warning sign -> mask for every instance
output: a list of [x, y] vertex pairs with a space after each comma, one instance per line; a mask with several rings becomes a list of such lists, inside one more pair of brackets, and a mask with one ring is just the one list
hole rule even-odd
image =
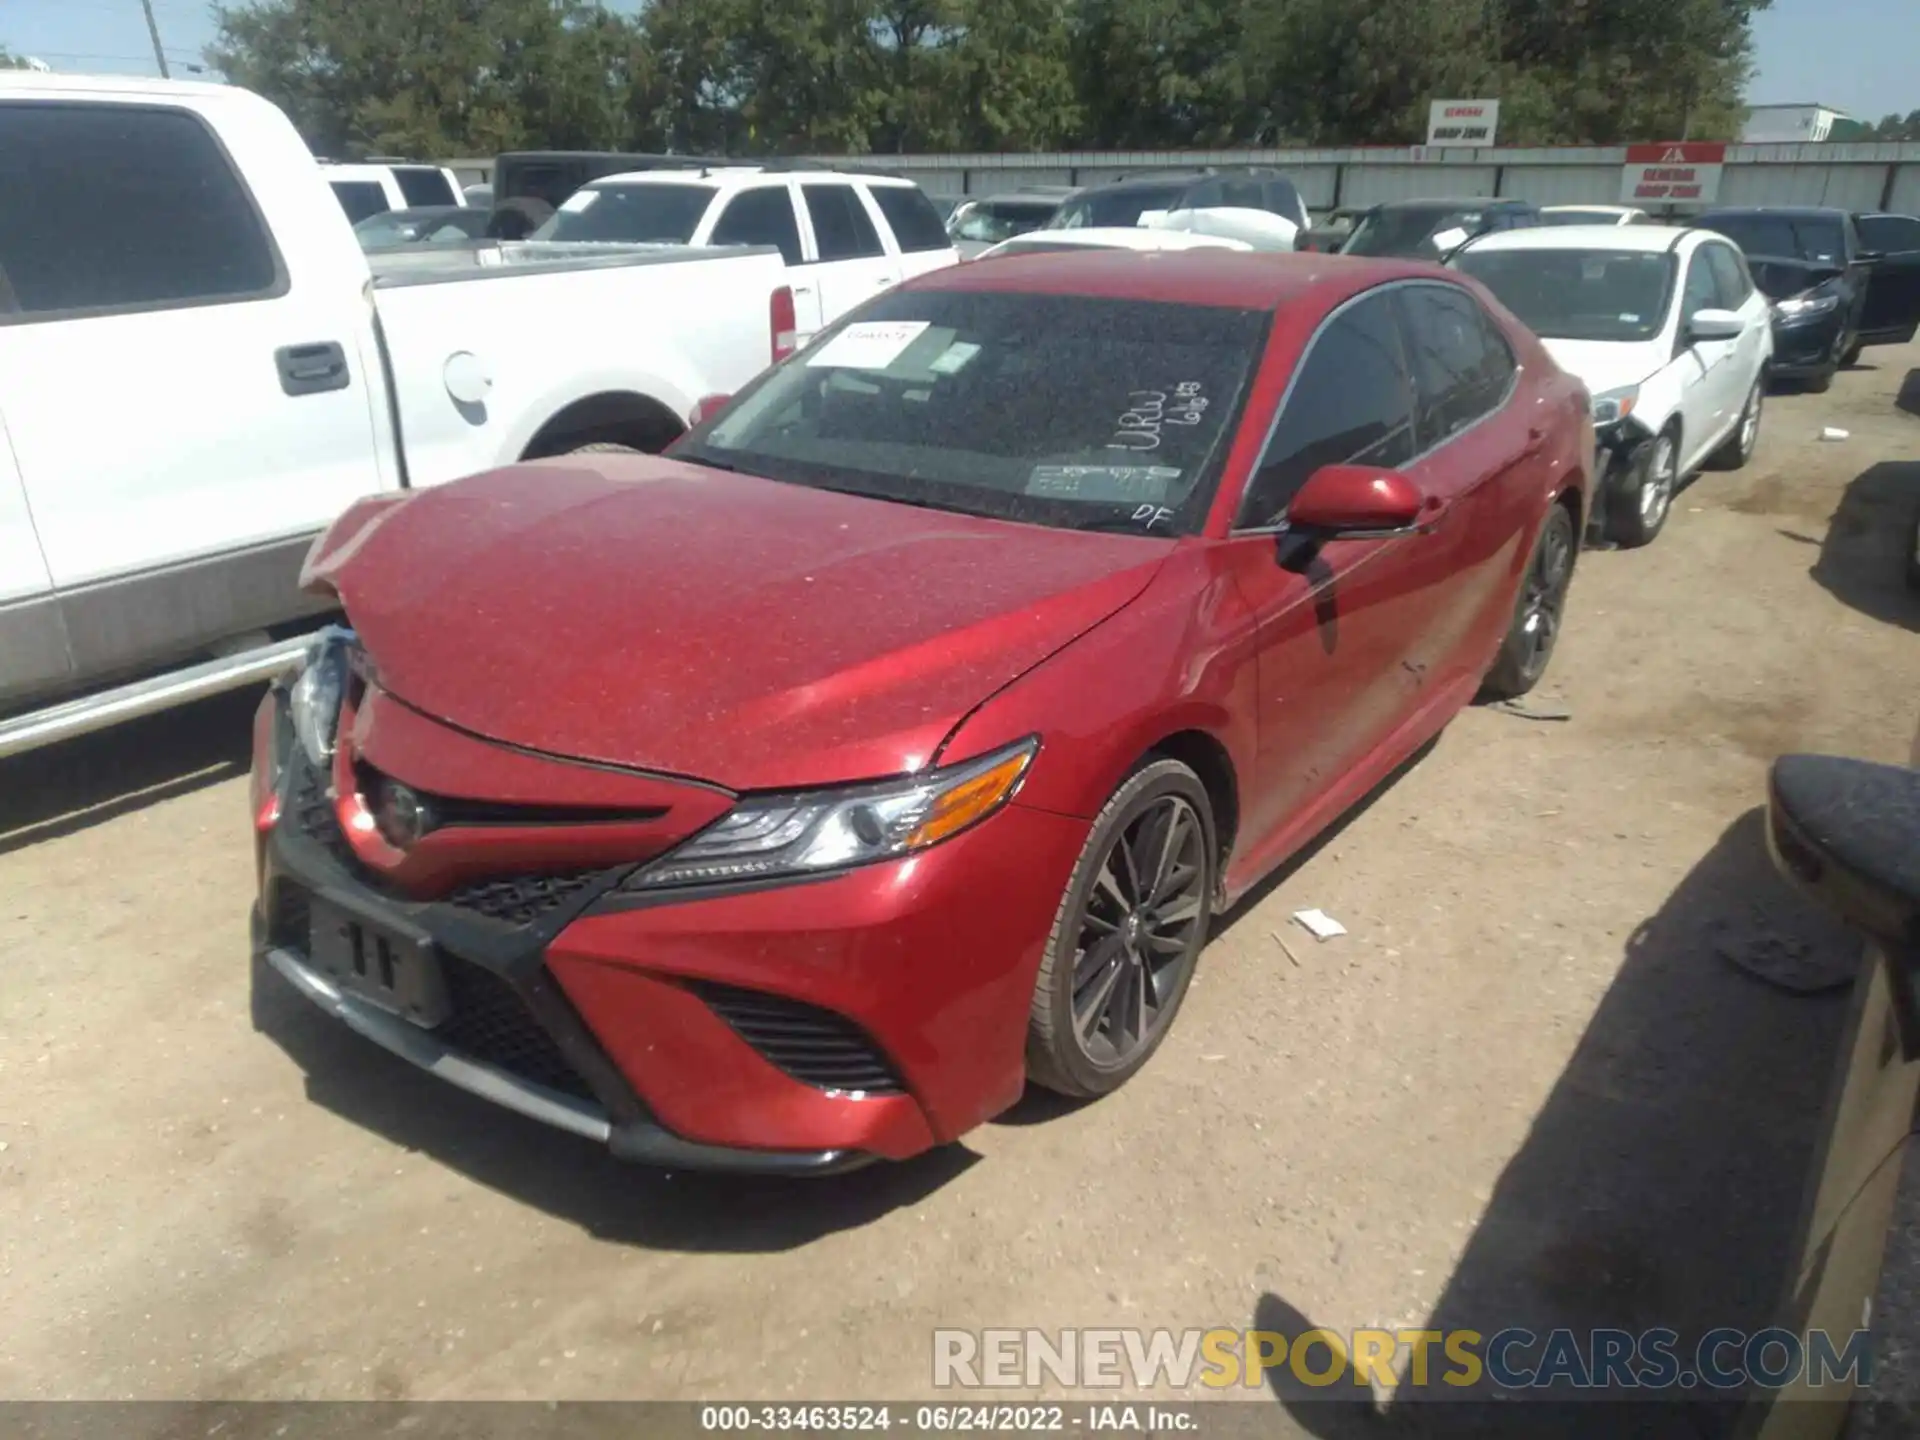
[[1431, 102], [1427, 146], [1487, 147], [1495, 144], [1500, 101], [1493, 99], [1473, 100], [1438, 100]]
[[1622, 184], [1622, 203], [1634, 205], [1659, 204], [1686, 206], [1705, 206], [1716, 202], [1727, 145], [1716, 142], [1664, 142], [1628, 146]]

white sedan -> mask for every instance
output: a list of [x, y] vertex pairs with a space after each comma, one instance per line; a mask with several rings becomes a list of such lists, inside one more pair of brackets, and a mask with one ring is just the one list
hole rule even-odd
[[1124, 249], [1140, 251], [1166, 251], [1210, 248], [1245, 251], [1256, 248], [1246, 241], [1223, 236], [1147, 227], [1090, 227], [1073, 229], [1043, 229], [1010, 238], [980, 253], [975, 261], [1006, 255], [1091, 249]]
[[1450, 257], [1449, 264], [1481, 282], [1542, 340], [1556, 362], [1588, 387], [1600, 444], [1596, 458], [1594, 534], [1624, 546], [1645, 545], [1659, 533], [1682, 482], [1703, 466], [1735, 470], [1751, 459], [1758, 438], [1767, 370], [1773, 349], [1769, 302], [1755, 287], [1739, 249], [1715, 232], [1651, 226], [1572, 226], [1501, 231], [1476, 239]]

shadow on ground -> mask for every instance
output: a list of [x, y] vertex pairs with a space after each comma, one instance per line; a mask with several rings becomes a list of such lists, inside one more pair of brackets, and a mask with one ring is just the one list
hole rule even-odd
[[[1847, 987], [1860, 954], [1857, 942], [1778, 879], [1765, 853], [1761, 809], [1735, 823], [1628, 942], [1620, 970], [1520, 1151], [1511, 1159], [1426, 1328], [1492, 1334], [1516, 1325], [1543, 1337], [1556, 1328], [1674, 1329], [1683, 1361], [1702, 1332], [1722, 1325], [1757, 1331], [1771, 1322], [1791, 1265], [1802, 1199], [1846, 1017]], [[1426, 1386], [1406, 1385], [1380, 1409], [1348, 1378], [1343, 1386], [1311, 1389], [1286, 1370], [1268, 1372], [1276, 1396], [1306, 1433], [1332, 1440], [1353, 1436], [1518, 1437], [1704, 1437], [1725, 1435], [1736, 1404], [1569, 1403], [1567, 1389], [1515, 1398], [1487, 1381], [1457, 1389], [1440, 1378], [1451, 1368], [1437, 1349]], [[1256, 1306], [1253, 1325], [1295, 1336], [1311, 1324], [1289, 1300], [1269, 1293]], [[1311, 1317], [1320, 1324], [1373, 1324], [1364, 1317]], [[1539, 1344], [1511, 1352], [1523, 1364], [1539, 1363]], [[1761, 981], [1746, 966], [1771, 974], [1797, 989]]]
[[832, 1232], [864, 1225], [899, 1206], [915, 1204], [977, 1162], [977, 1155], [957, 1144], [900, 1164], [883, 1163], [843, 1175], [809, 1180], [674, 1173], [614, 1161], [602, 1147], [541, 1125], [476, 1098], [386, 1053], [311, 1006], [261, 960], [254, 960], [250, 1000], [254, 1027], [278, 1045], [304, 1071], [307, 1099], [407, 1150], [421, 1152], [480, 1183], [612, 1242], [662, 1250], [756, 1252], [793, 1248]]
[[1818, 559], [1809, 573], [1815, 581], [1846, 605], [1872, 618], [1920, 632], [1920, 595], [1906, 585], [1905, 576], [1920, 510], [1920, 461], [1884, 461], [1869, 468], [1848, 485], [1830, 523]]
[[85, 827], [246, 773], [253, 715], [261, 690], [249, 687], [0, 761], [0, 854]]

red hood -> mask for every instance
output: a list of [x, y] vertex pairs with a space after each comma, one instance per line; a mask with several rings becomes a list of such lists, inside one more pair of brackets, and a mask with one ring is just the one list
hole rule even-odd
[[649, 457], [592, 456], [524, 465], [357, 506], [338, 521], [310, 558], [306, 579], [336, 588], [386, 688], [417, 708], [476, 734], [550, 753], [709, 779], [738, 790], [832, 783], [917, 769], [968, 710], [1138, 595], [1168, 549], [1165, 543], [989, 520], [826, 492]]

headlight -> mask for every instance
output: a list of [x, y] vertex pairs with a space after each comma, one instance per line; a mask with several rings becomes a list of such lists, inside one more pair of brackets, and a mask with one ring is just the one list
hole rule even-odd
[[1591, 404], [1592, 417], [1596, 427], [1605, 427], [1619, 422], [1631, 414], [1637, 401], [1638, 385], [1617, 388], [1593, 397]]
[[710, 826], [627, 879], [627, 888], [643, 888], [721, 882], [831, 870], [909, 854], [945, 840], [992, 814], [1014, 796], [1040, 746], [1037, 737], [1031, 737], [978, 759], [895, 780], [828, 791], [749, 797]]
[[1840, 297], [1835, 293], [1809, 292], [1777, 302], [1774, 307], [1775, 314], [1784, 321], [1795, 321], [1830, 312], [1838, 306]]
[[330, 626], [317, 634], [305, 657], [290, 694], [290, 716], [295, 735], [313, 767], [324, 770], [332, 757], [340, 710], [349, 673], [348, 654], [353, 632]]

